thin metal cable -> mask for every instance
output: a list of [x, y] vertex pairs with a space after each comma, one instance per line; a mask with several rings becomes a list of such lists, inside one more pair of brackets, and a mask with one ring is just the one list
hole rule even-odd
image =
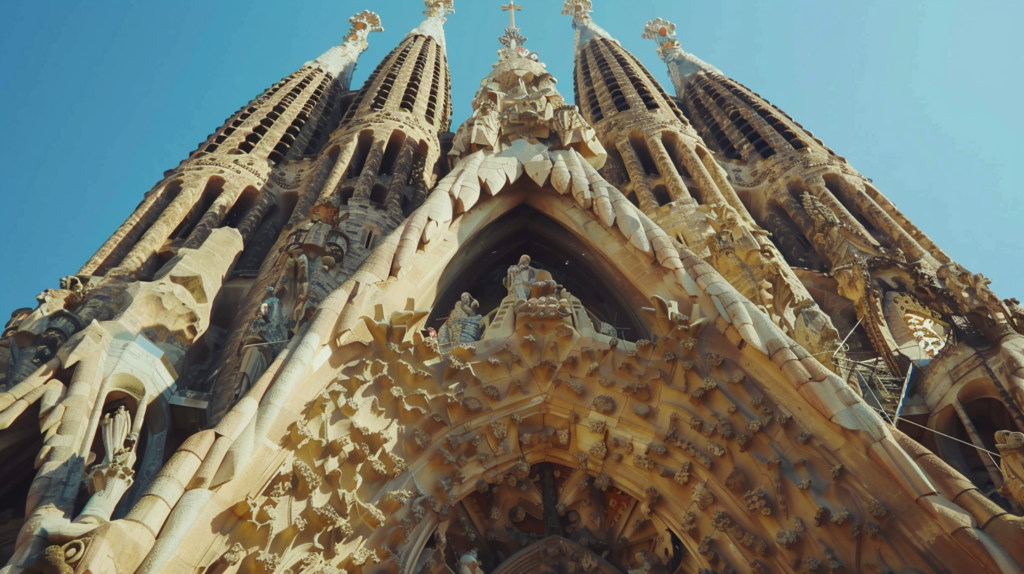
[[[976, 449], [989, 455], [1001, 458], [1000, 454], [979, 447], [973, 444], [941, 432], [919, 424], [902, 417], [900, 420], [942, 436]], [[887, 412], [882, 409], [874, 409], [885, 415], [888, 419]], [[996, 462], [994, 458], [992, 462]]]

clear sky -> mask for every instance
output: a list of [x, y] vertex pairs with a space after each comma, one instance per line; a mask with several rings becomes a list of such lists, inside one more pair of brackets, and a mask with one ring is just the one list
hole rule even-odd
[[[272, 84], [343, 39], [352, 13], [370, 8], [380, 14], [387, 32], [372, 35], [353, 84], [357, 88], [380, 60], [422, 17], [418, 0], [289, 0], [177, 0], [173, 2], [6, 0], [0, 25], [0, 163], [4, 179], [0, 199], [0, 325], [14, 308], [34, 305], [34, 296], [46, 287], [57, 287], [59, 277], [75, 273], [136, 206], [146, 192], [238, 108]], [[639, 39], [645, 22], [659, 15], [676, 23], [683, 47], [771, 100], [844, 156], [957, 261], [994, 279], [993, 287], [1000, 296], [1024, 298], [1022, 183], [1016, 170], [1024, 127], [1020, 21], [1024, 21], [1024, 0], [860, 0], [856, 2], [809, 0], [595, 0], [595, 20], [636, 54], [672, 92], [653, 42]], [[470, 99], [496, 57], [497, 37], [508, 20], [499, 0], [456, 0], [457, 13], [446, 24], [456, 125], [468, 116]], [[560, 15], [561, 0], [524, 0], [517, 22], [570, 99], [572, 92], [572, 31], [569, 19]]]

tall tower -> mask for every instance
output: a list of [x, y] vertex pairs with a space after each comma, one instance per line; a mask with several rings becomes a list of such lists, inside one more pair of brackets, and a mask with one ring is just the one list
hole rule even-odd
[[567, 2], [563, 13], [572, 16], [576, 35], [576, 98], [585, 118], [596, 130], [610, 157], [603, 171], [642, 211], [682, 244], [698, 250], [741, 293], [764, 310], [786, 332], [829, 364], [838, 344], [838, 334], [829, 317], [819, 309], [810, 294], [749, 214], [711, 153], [677, 105], [642, 63], [592, 20], [587, 2]]
[[[988, 289], [986, 279], [968, 272], [954, 262], [849, 163], [784, 112], [753, 91], [682, 49], [672, 23], [659, 18], [648, 23], [643, 36], [655, 40], [674, 84], [681, 109], [714, 152], [754, 219], [771, 233], [772, 240], [843, 332], [851, 352], [845, 364], [852, 378], [860, 378], [871, 402], [907, 419], [902, 428], [948, 460], [981, 487], [999, 488], [1005, 479], [986, 451], [995, 450], [995, 432], [1024, 428], [1024, 362], [1021, 353], [1021, 311], [1012, 300], [1002, 301]], [[981, 450], [968, 449], [961, 454], [961, 444], [971, 444]], [[893, 396], [886, 388], [901, 390]]]
[[[28, 309], [19, 311], [6, 330], [7, 337], [25, 350], [16, 353], [6, 382], [14, 385], [51, 357], [53, 352], [76, 331], [94, 319], [104, 320], [123, 310], [110, 292], [134, 281], [147, 281], [182, 249], [198, 249], [215, 228], [238, 228], [247, 249], [243, 254], [243, 264], [267, 253], [260, 245], [274, 240], [285, 222], [280, 213], [289, 203], [272, 177], [273, 166], [318, 150], [324, 136], [339, 119], [340, 95], [347, 91], [359, 55], [367, 48], [366, 35], [380, 29], [378, 16], [367, 10], [350, 18], [351, 28], [344, 41], [274, 85], [238, 111], [148, 193], [140, 205], [75, 276], [64, 278], [60, 290], [48, 290], [39, 301], [58, 300], [62, 303], [45, 303], [30, 318]], [[60, 307], [61, 315], [44, 319], [39, 314], [52, 315]], [[19, 336], [18, 324], [25, 324], [34, 334], [22, 329]], [[95, 292], [91, 298], [83, 297], [88, 292]]]
[[453, 9], [451, 0], [426, 0], [425, 19], [382, 60], [353, 98], [336, 129], [329, 136], [313, 162], [298, 167], [293, 179], [302, 192], [291, 217], [234, 316], [233, 326], [220, 360], [197, 372], [184, 386], [191, 399], [198, 392], [210, 397], [209, 414], [215, 421], [259, 378], [288, 340], [303, 328], [323, 299], [350, 277], [382, 241], [421, 203], [439, 175], [441, 150], [438, 134], [449, 130], [451, 114], [450, 76], [445, 49], [444, 22]]
[[79, 271], [80, 276], [102, 276], [115, 269], [115, 273], [144, 277], [172, 256], [179, 246], [197, 247], [212, 229], [224, 224], [236, 227], [247, 217], [257, 220], [259, 214], [250, 212], [261, 189], [267, 184], [272, 167], [285, 159], [315, 152], [330, 124], [341, 93], [348, 90], [358, 55], [367, 48], [366, 35], [379, 29], [379, 20], [372, 12], [364, 12], [351, 18], [352, 28], [344, 43], [333, 48], [272, 86], [232, 116], [176, 168], [169, 171], [122, 226]]
[[[1024, 433], [1012, 433], [1024, 393], [1024, 312], [908, 232], [921, 251], [860, 211], [837, 212], [857, 175], [808, 134], [757, 114], [768, 105], [741, 87], [727, 101], [724, 77], [671, 45], [671, 24], [654, 20], [645, 33], [660, 42], [684, 97], [671, 99], [640, 62], [590, 19], [591, 0], [566, 0], [576, 31], [576, 105], [571, 104], [515, 22], [518, 5], [511, 0], [497, 60], [473, 96], [471, 116], [453, 134], [444, 26], [452, 0], [426, 0], [426, 18], [379, 64], [359, 91], [348, 90], [352, 67], [379, 19], [369, 11], [356, 16], [346, 42], [306, 67], [204, 143], [157, 191], [86, 270], [41, 295], [39, 308], [15, 313], [0, 348], [0, 469], [0, 574], [237, 574], [649, 573], [676, 574], [853, 571], [1017, 574], [1024, 559], [1020, 507], [1024, 500]], [[831, 320], [883, 331], [891, 356], [914, 362], [909, 385], [891, 375], [877, 385], [886, 360], [836, 354]], [[998, 449], [1001, 465], [968, 456]]]

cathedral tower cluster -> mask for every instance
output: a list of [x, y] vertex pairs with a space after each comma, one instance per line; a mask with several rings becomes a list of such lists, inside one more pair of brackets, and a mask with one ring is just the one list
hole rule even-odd
[[383, 22], [370, 10], [354, 15], [343, 41], [243, 106], [158, 184], [83, 268], [11, 315], [0, 340], [0, 515], [0, 573], [516, 573], [1019, 572], [1024, 559], [1024, 309], [954, 262], [843, 158], [769, 101], [681, 48], [674, 24], [656, 17], [642, 30], [666, 65], [675, 95], [592, 18], [592, 0], [564, 0], [575, 33], [574, 101], [567, 101], [515, 20], [522, 7], [511, 1], [495, 64], [472, 99], [472, 114], [454, 131], [445, 31], [453, 0], [426, 0], [423, 22], [400, 40], [356, 90], [351, 83], [357, 60]]

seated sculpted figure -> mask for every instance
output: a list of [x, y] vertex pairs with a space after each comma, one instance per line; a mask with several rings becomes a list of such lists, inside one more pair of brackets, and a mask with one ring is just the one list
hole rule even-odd
[[557, 286], [550, 273], [546, 271], [533, 268], [530, 264], [532, 259], [527, 255], [522, 255], [518, 264], [509, 267], [506, 278], [503, 282], [510, 295], [514, 295], [516, 300], [524, 300], [553, 295]]
[[464, 343], [468, 343], [478, 341], [480, 337], [480, 325], [482, 317], [478, 312], [479, 304], [469, 293], [463, 293], [438, 333], [438, 341], [441, 347], [449, 347]]

